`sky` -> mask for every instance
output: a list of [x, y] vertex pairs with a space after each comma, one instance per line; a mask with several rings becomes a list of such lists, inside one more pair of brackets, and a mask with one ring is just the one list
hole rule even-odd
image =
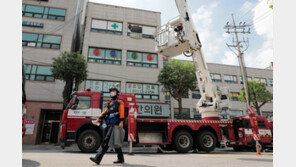
[[[215, 63], [233, 65], [238, 65], [238, 61], [237, 57], [226, 45], [225, 43], [232, 44], [232, 34], [227, 34], [224, 28], [227, 22], [232, 23], [231, 15], [233, 12], [236, 24], [240, 22], [245, 22], [250, 25], [251, 30], [251, 34], [239, 34], [239, 39], [249, 39], [249, 48], [243, 53], [246, 67], [264, 68], [268, 67], [273, 60], [273, 11], [269, 7], [267, 0], [187, 0], [188, 6], [192, 16], [203, 47], [202, 48], [203, 53], [206, 63]], [[91, 2], [95, 2], [126, 7], [136, 8], [161, 12], [161, 25], [166, 24], [168, 20], [179, 15], [174, 0], [90, 0]], [[188, 58], [182, 55], [177, 57], [179, 59], [188, 60], [192, 60], [192, 58]]]

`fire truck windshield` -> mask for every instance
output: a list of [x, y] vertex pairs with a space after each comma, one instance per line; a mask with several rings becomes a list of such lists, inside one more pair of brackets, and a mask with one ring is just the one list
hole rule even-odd
[[240, 119], [235, 119], [233, 122], [235, 127], [238, 128], [251, 128], [251, 124], [249, 119], [239, 118]]
[[76, 95], [72, 98], [74, 98], [74, 100], [71, 106], [71, 109], [85, 109], [90, 108], [91, 101], [91, 97], [89, 96], [76, 96]]

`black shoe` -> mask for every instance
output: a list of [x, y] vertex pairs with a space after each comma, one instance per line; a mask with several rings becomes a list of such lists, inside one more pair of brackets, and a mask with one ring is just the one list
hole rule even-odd
[[90, 157], [90, 160], [94, 162], [98, 165], [101, 164], [99, 163], [101, 162], [96, 159], [92, 157]]
[[122, 165], [124, 162], [124, 160], [119, 160], [112, 162], [115, 164], [121, 163]]

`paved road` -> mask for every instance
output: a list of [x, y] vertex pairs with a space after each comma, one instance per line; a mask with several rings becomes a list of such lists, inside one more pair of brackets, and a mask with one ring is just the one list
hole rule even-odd
[[[156, 167], [160, 166], [162, 167], [166, 166], [171, 167], [213, 167], [211, 166], [220, 167], [272, 167], [273, 159], [272, 152], [267, 152], [262, 154], [262, 156], [256, 156], [256, 153], [252, 152], [242, 152], [238, 153], [231, 150], [223, 150], [219, 149], [216, 151], [207, 154], [203, 153], [196, 153], [178, 154], [174, 152], [156, 153], [156, 150], [151, 149], [143, 151], [136, 151], [135, 156], [130, 156], [125, 154], [126, 163], [122, 165], [113, 165], [113, 161], [117, 159], [116, 154], [112, 153], [107, 153], [104, 157], [102, 161], [100, 166], [115, 166], [138, 167]], [[76, 150], [72, 150], [48, 149], [39, 150], [27, 148], [23, 148], [23, 167], [84, 167], [89, 167], [98, 166], [89, 160], [89, 158], [95, 154], [90, 154], [82, 153]]]

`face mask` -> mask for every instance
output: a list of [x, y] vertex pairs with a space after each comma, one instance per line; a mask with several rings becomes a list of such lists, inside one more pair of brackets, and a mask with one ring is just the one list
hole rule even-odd
[[116, 93], [115, 92], [111, 92], [110, 95], [112, 97], [116, 96]]

